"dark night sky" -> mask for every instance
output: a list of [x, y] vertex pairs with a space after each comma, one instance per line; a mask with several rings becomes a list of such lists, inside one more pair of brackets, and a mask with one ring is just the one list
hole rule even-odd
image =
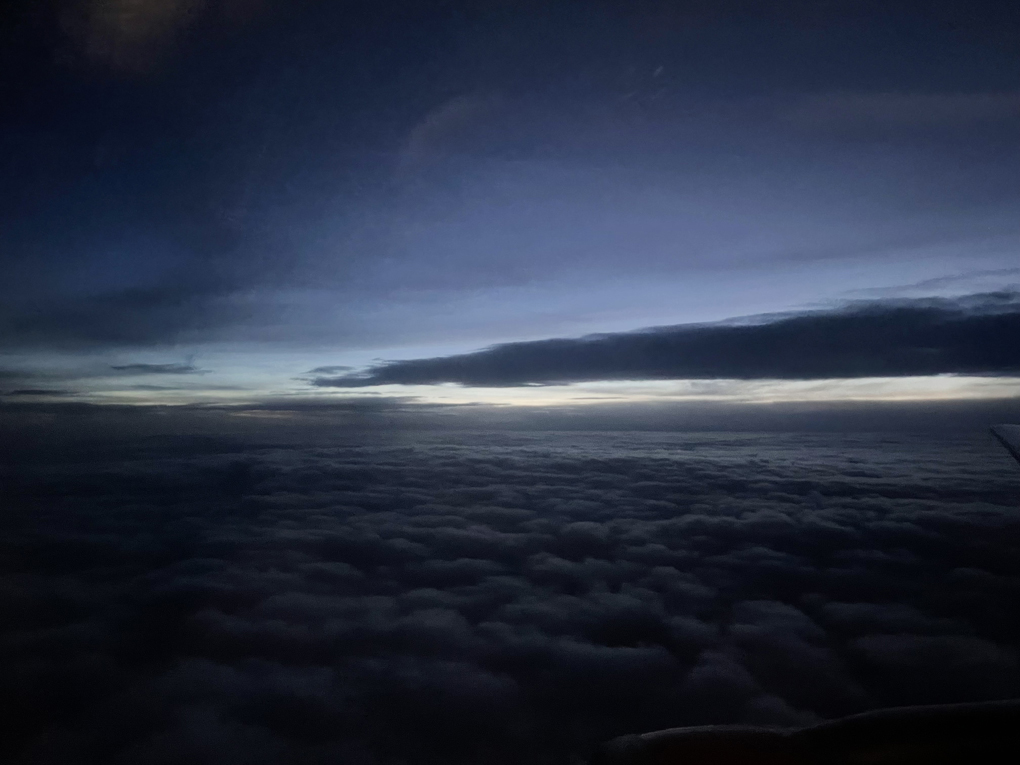
[[[1020, 157], [1020, 63], [1014, 3], [832, 3], [298, 2], [86, 0], [15, 5], [4, 14], [0, 316], [1, 391], [20, 400], [167, 403], [363, 395], [314, 385], [319, 367], [377, 368], [382, 361], [445, 357], [497, 345], [781, 313], [835, 311], [869, 300], [894, 323], [899, 315], [881, 301], [998, 293], [1004, 333], [1015, 335]], [[881, 398], [1002, 396], [1016, 370], [1015, 351], [969, 368], [945, 359], [915, 367], [881, 361], [907, 349], [874, 343], [872, 358], [829, 364], [832, 378], [878, 378], [868, 396]], [[542, 392], [491, 389], [478, 379], [458, 388], [411, 384], [368, 390], [453, 403], [571, 403], [596, 394], [625, 400], [635, 392], [603, 381], [657, 379], [641, 396], [690, 398], [686, 367], [670, 355], [637, 369], [563, 377]], [[732, 347], [729, 363], [691, 377], [796, 379], [799, 374], [756, 367]], [[816, 397], [853, 398], [861, 389], [835, 379]], [[797, 400], [799, 388], [771, 385], [772, 395]], [[759, 395], [731, 385], [733, 397]]]

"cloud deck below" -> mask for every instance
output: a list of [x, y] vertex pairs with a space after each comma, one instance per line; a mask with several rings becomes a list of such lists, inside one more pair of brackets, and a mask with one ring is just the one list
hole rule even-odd
[[242, 445], [212, 440], [152, 439], [106, 451], [66, 451], [5, 468], [0, 593], [3, 616], [0, 689], [12, 730], [0, 743], [5, 759], [17, 763], [569, 763], [613, 736], [684, 725], [732, 724], [800, 726], [884, 706], [981, 701], [1020, 696], [1017, 656], [1020, 525], [1018, 480], [1009, 458], [990, 437], [800, 434], [529, 433], [391, 435], [331, 446]]

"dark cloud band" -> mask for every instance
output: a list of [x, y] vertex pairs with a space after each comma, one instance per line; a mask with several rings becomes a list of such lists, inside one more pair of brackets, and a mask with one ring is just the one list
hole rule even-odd
[[132, 363], [121, 365], [112, 365], [110, 369], [126, 374], [138, 375], [149, 374], [198, 374], [204, 371], [191, 364], [175, 363], [163, 363], [159, 364], [145, 363]]
[[812, 379], [957, 374], [1013, 374], [1020, 371], [1020, 294], [999, 293], [952, 300], [879, 301], [857, 304], [842, 310], [791, 315], [746, 325], [681, 325], [633, 332], [499, 345], [471, 354], [384, 363], [361, 373], [316, 378], [312, 384], [322, 387], [357, 387], [388, 384], [425, 384], [456, 383], [479, 386], [509, 386], [603, 380], [694, 379], [719, 378], [744, 379]]

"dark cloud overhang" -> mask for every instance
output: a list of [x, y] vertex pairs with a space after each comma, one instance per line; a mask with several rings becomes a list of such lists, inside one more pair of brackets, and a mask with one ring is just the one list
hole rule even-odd
[[431, 385], [445, 383], [491, 387], [615, 380], [714, 379], [810, 379], [911, 376], [949, 374], [986, 375], [1020, 374], [1020, 294], [1005, 292], [948, 300], [878, 301], [854, 304], [843, 309], [777, 317], [747, 324], [685, 325], [579, 338], [502, 344], [474, 353], [445, 357], [388, 362], [361, 373], [313, 379], [313, 386], [347, 388], [392, 384]]

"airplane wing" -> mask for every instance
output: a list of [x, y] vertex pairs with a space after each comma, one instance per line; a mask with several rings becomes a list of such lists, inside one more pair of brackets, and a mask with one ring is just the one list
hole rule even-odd
[[671, 729], [647, 734], [626, 736], [612, 740], [593, 759], [593, 765], [958, 765], [965, 763], [1000, 765], [1016, 761], [1020, 738], [1020, 700], [897, 708], [869, 712], [794, 730], [745, 726], [711, 726]]
[[1020, 464], [1020, 425], [1010, 424], [1005, 424], [992, 427], [991, 432]]

